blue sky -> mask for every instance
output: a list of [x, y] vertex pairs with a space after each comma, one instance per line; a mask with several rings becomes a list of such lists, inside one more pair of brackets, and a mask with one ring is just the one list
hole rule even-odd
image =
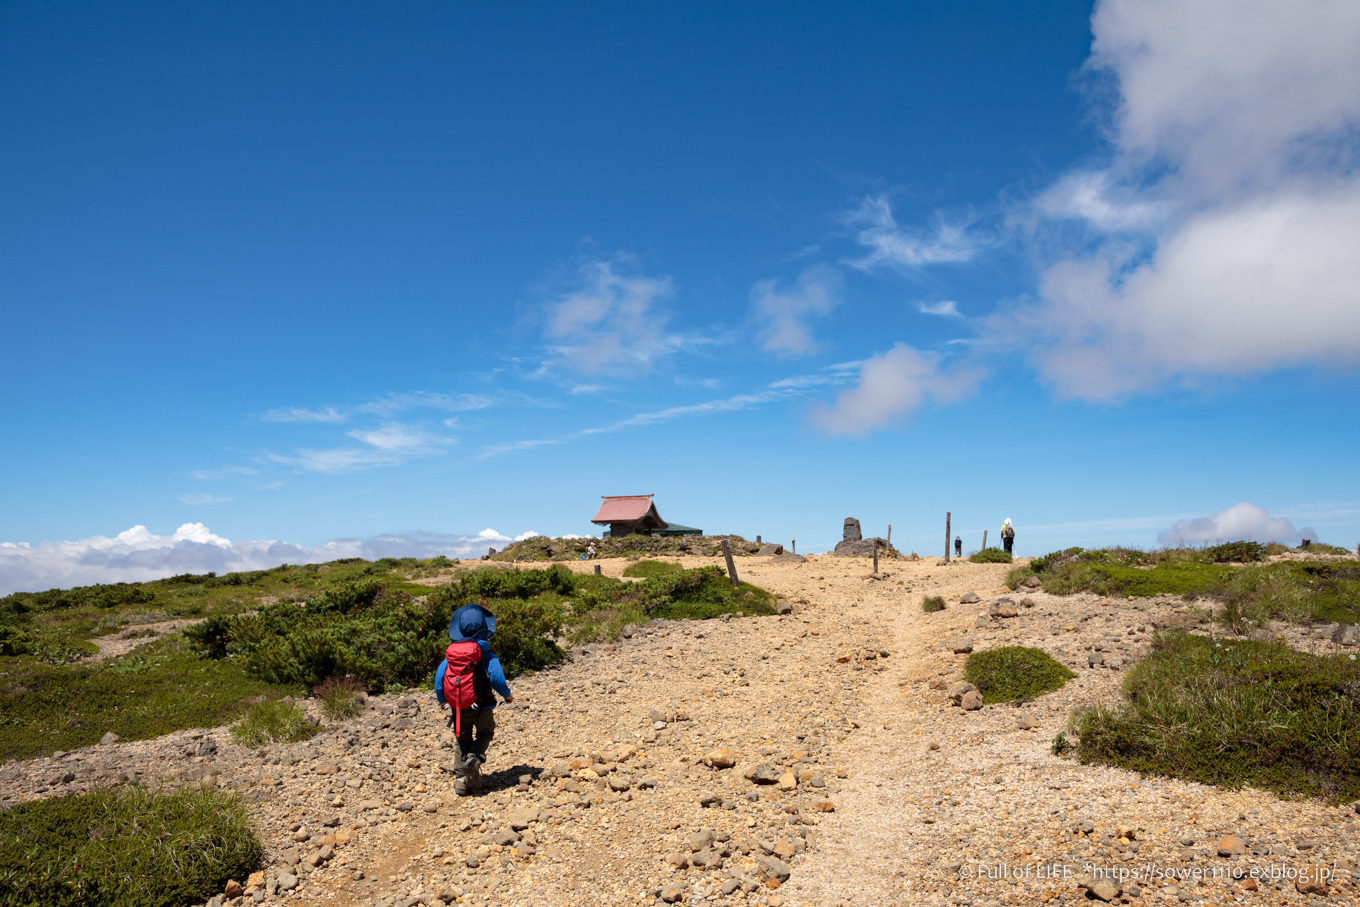
[[850, 514], [907, 549], [937, 554], [948, 509], [970, 548], [1010, 516], [1021, 554], [1065, 546], [1312, 534], [1351, 547], [1360, 539], [1360, 483], [1355, 476], [1360, 353], [1359, 7], [1345, 4], [1116, 3], [618, 5], [4, 4], [0, 13], [0, 285], [8, 382], [0, 457], [0, 591], [346, 554], [472, 552], [526, 533], [585, 534], [601, 494], [653, 493], [664, 518], [825, 551]]

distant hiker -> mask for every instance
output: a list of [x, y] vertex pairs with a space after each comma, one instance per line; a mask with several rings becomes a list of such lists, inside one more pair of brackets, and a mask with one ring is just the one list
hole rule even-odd
[[495, 731], [494, 709], [498, 692], [507, 704], [514, 701], [498, 657], [491, 649], [489, 641], [496, 628], [495, 614], [480, 604], [468, 604], [456, 610], [451, 617], [448, 634], [452, 641], [435, 675], [434, 690], [442, 708], [451, 710], [450, 723], [454, 726], [457, 739], [455, 758], [454, 791], [459, 797], [481, 789], [480, 769]]
[[961, 537], [956, 536], [954, 543], [954, 552], [956, 557], [961, 557], [962, 545]]
[[587, 559], [595, 559], [596, 555], [596, 550], [593, 541], [589, 543], [587, 551]]
[[1005, 518], [1001, 531], [1001, 536], [1003, 541], [1004, 551], [1009, 554], [1012, 553], [1013, 543], [1015, 535], [1015, 530], [1010, 518]]

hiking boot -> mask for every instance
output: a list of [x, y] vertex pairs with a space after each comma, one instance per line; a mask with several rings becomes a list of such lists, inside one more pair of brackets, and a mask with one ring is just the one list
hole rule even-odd
[[466, 761], [467, 780], [467, 784], [470, 789], [474, 791], [480, 790], [481, 786], [481, 776], [480, 772], [481, 758], [475, 755], [470, 755]]
[[455, 795], [461, 797], [468, 796], [471, 792], [468, 780], [464, 778], [456, 778], [453, 787]]

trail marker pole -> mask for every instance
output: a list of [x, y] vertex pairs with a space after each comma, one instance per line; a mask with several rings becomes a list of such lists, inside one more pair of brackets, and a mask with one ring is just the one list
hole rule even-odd
[[734, 588], [739, 586], [739, 582], [730, 546], [728, 539], [724, 537], [721, 542], [721, 548], [726, 561], [727, 568], [731, 584]]
[[947, 512], [946, 517], [946, 530], [945, 563], [949, 563], [951, 559], [950, 556], [951, 529], [951, 512]]
[[[796, 555], [796, 539], [791, 539], [791, 552]], [[1357, 546], [1357, 553], [1360, 553], [1360, 546]]]
[[987, 545], [988, 530], [984, 529], [984, 532], [982, 544], [982, 549], [985, 550]]
[[601, 565], [597, 563], [594, 567], [594, 572], [597, 576], [601, 574]]
[[877, 544], [874, 545], [873, 562], [873, 574], [879, 574], [879, 558]]
[[886, 539], [889, 550], [891, 550], [891, 532], [892, 528], [891, 524], [888, 524], [887, 531], [887, 537]]

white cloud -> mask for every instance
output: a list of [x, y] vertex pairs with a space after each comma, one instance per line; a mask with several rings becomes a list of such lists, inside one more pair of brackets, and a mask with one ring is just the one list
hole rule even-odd
[[862, 270], [870, 270], [883, 266], [912, 271], [927, 265], [964, 262], [972, 259], [984, 244], [982, 239], [969, 231], [966, 225], [949, 223], [940, 218], [932, 231], [924, 233], [905, 230], [896, 223], [890, 204], [885, 196], [864, 199], [858, 208], [847, 216], [846, 222], [857, 229], [857, 240], [871, 251], [865, 256], [847, 263]]
[[923, 303], [919, 304], [918, 308], [921, 313], [926, 314], [945, 317], [962, 317], [962, 313], [958, 312], [956, 300], [945, 300], [933, 303]]
[[1360, 107], [1360, 4], [1325, 0], [1295, 4], [1215, 0], [1187, 4], [1163, 0], [1102, 0], [1094, 14], [1091, 71], [1110, 76], [1118, 91], [1111, 117], [1111, 159], [1106, 170], [1086, 169], [1066, 175], [1036, 201], [1035, 211], [1044, 218], [1079, 218], [1088, 229], [1075, 250], [1057, 254], [1043, 271], [1038, 302], [992, 320], [986, 335], [993, 344], [1015, 342], [1029, 350], [1041, 373], [1061, 395], [1101, 401], [1180, 382], [1248, 375], [1307, 365], [1355, 366], [1360, 360], [1360, 254], [1360, 177], [1356, 170]]
[[296, 467], [305, 471], [335, 474], [366, 468], [394, 466], [415, 458], [437, 455], [443, 453], [447, 447], [455, 443], [455, 439], [431, 433], [420, 427], [390, 422], [373, 429], [355, 429], [346, 434], [368, 446], [362, 448], [300, 449], [290, 455], [268, 454], [267, 458], [277, 463]]
[[156, 535], [140, 524], [111, 538], [99, 536], [73, 541], [0, 543], [0, 596], [16, 591], [35, 591], [101, 583], [149, 581], [181, 573], [223, 573], [265, 569], [285, 564], [317, 563], [349, 557], [376, 559], [384, 557], [478, 557], [486, 552], [488, 541], [505, 542], [511, 540], [492, 528], [473, 536], [414, 532], [335, 540], [314, 548], [283, 541], [233, 541], [214, 534], [203, 523], [188, 523], [169, 536]]
[[233, 499], [228, 496], [208, 494], [209, 493], [192, 493], [179, 496], [179, 500], [183, 503], [190, 505], [208, 505], [228, 502]]
[[196, 470], [189, 473], [192, 477], [200, 480], [213, 481], [231, 478], [258, 476], [258, 470], [251, 467], [234, 466], [210, 470]]
[[762, 280], [753, 285], [750, 296], [753, 315], [760, 324], [759, 336], [763, 349], [784, 356], [801, 356], [815, 351], [819, 347], [813, 338], [809, 322], [817, 317], [828, 315], [838, 305], [843, 281], [840, 272], [826, 265], [817, 265], [803, 270], [793, 288], [781, 288], [777, 280]]
[[1165, 545], [1197, 544], [1244, 540], [1261, 542], [1280, 541], [1297, 545], [1302, 538], [1317, 539], [1316, 533], [1309, 527], [1295, 528], [1291, 520], [1284, 517], [1271, 517], [1265, 508], [1246, 502], [1241, 502], [1211, 516], [1179, 521], [1157, 535], [1159, 543]]
[[323, 409], [311, 409], [295, 407], [268, 410], [260, 416], [261, 420], [266, 422], [287, 423], [337, 423], [347, 420], [350, 414], [335, 407], [327, 407]]
[[814, 409], [811, 414], [811, 423], [832, 435], [866, 436], [875, 430], [900, 421], [931, 399], [941, 402], [953, 402], [973, 392], [983, 376], [980, 370], [964, 365], [946, 368], [937, 355], [922, 352], [900, 343], [887, 352], [875, 355], [861, 364], [858, 385], [840, 393], [835, 403]]
[[631, 257], [620, 255], [609, 260], [588, 262], [579, 267], [577, 288], [549, 304], [546, 329], [553, 351], [553, 362], [587, 374], [618, 374], [650, 371], [654, 361], [684, 346], [687, 340], [666, 330], [670, 315], [661, 305], [674, 294], [673, 282], [669, 276], [651, 277], [631, 272], [636, 268]]

